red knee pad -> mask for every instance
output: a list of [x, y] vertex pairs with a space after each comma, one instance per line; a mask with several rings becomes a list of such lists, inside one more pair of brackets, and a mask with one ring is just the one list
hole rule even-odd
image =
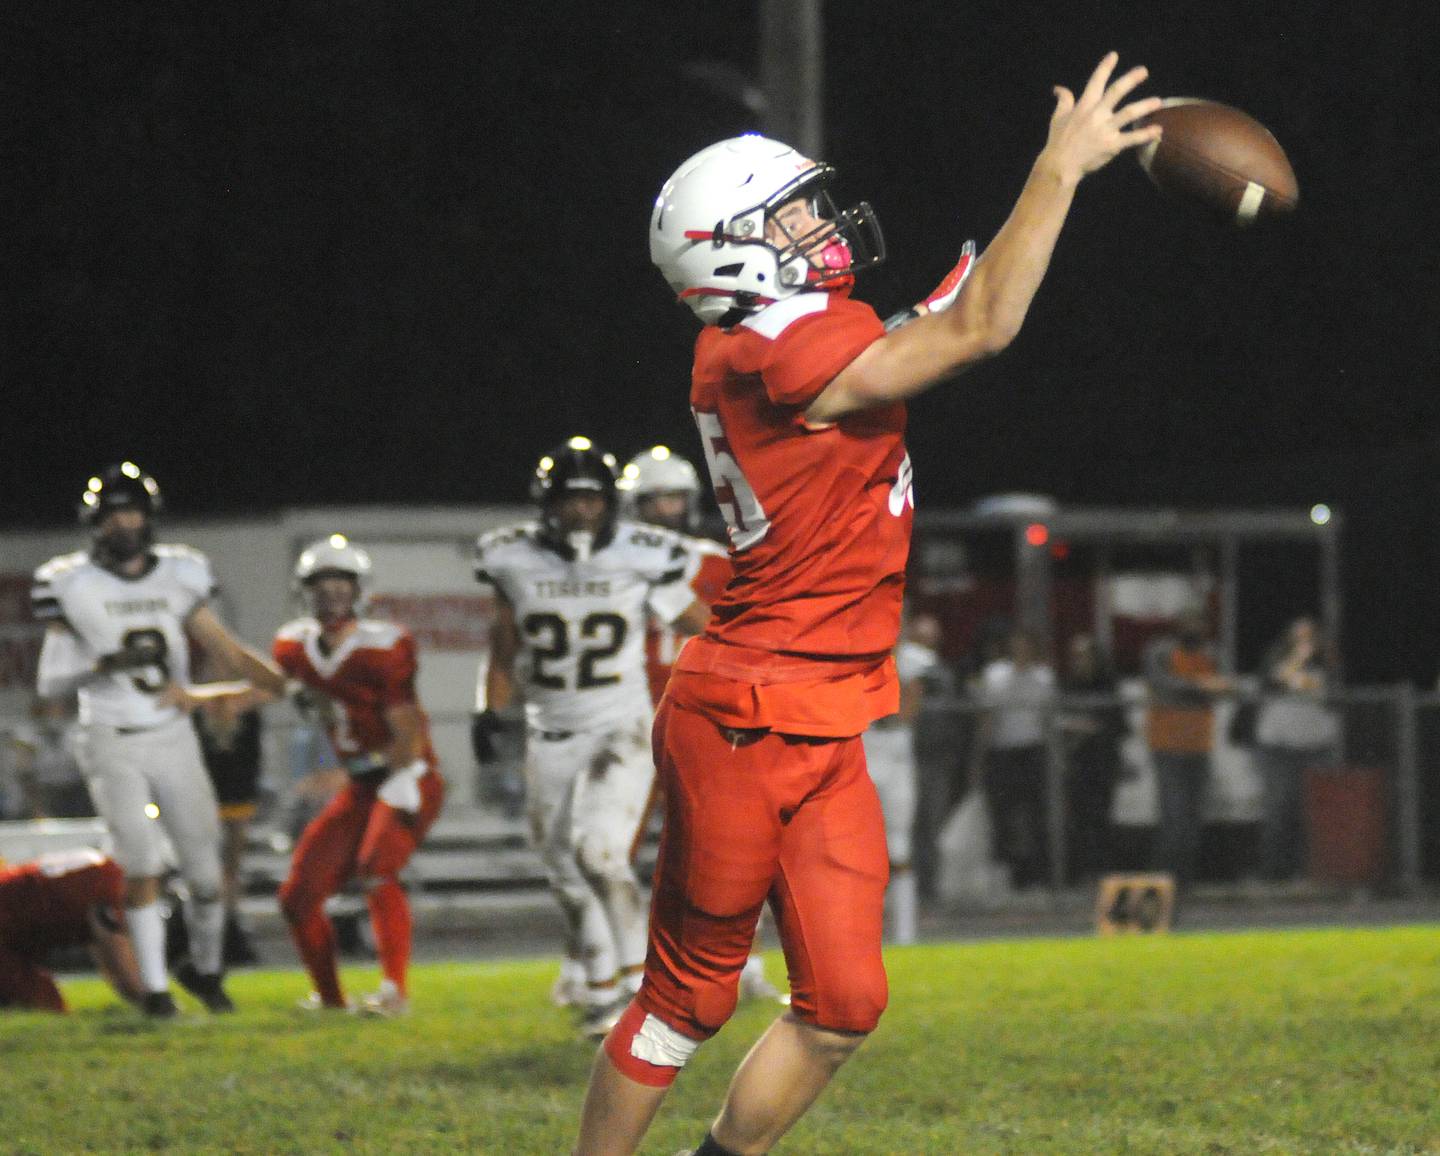
[[845, 991], [829, 991], [819, 996], [804, 990], [792, 991], [791, 1015], [810, 1026], [826, 1030], [868, 1034], [875, 1029], [888, 1003], [888, 986], [883, 969], [874, 974], [852, 976]]
[[606, 1038], [603, 1046], [611, 1062], [621, 1074], [637, 1083], [653, 1087], [667, 1087], [674, 1082], [680, 1070], [703, 1041], [680, 1033], [643, 1008], [637, 1000], [632, 1000], [625, 1012]]

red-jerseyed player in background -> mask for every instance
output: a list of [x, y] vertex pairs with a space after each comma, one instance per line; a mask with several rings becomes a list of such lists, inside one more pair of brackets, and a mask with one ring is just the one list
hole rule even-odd
[[679, 1068], [729, 1017], [761, 907], [769, 898], [791, 975], [792, 1006], [748, 1053], [698, 1155], [766, 1153], [801, 1115], [876, 1024], [888, 998], [880, 944], [888, 859], [880, 804], [865, 768], [860, 736], [870, 722], [898, 710], [893, 651], [898, 632], [913, 502], [903, 402], [1004, 348], [1014, 338], [1041, 282], [1080, 180], [1124, 150], [1157, 138], [1159, 130], [1126, 128], [1159, 101], [1121, 102], [1146, 76], [1135, 68], [1111, 84], [1116, 56], [1103, 59], [1078, 98], [1058, 87], [1048, 137], [1008, 219], [980, 260], [966, 255], [942, 287], [890, 333], [871, 309], [847, 296], [855, 271], [884, 257], [869, 205], [836, 213], [825, 188], [832, 171], [773, 141], [751, 135], [714, 145], [686, 161], [663, 187], [651, 219], [651, 256], [674, 290], [706, 324], [696, 344], [691, 400], [718, 500], [728, 522], [735, 573], [704, 634], [685, 644], [657, 716], [653, 744], [668, 806], [653, 897], [649, 956], [642, 988], [596, 1056], [575, 1150], [585, 1156], [634, 1152]]
[[412, 945], [412, 919], [408, 899], [397, 877], [438, 815], [444, 792], [425, 714], [415, 696], [416, 648], [411, 634], [400, 625], [358, 617], [371, 566], [368, 555], [339, 534], [306, 548], [297, 562], [295, 577], [310, 602], [311, 616], [289, 623], [277, 633], [272, 654], [287, 676], [318, 692], [329, 715], [329, 738], [350, 775], [346, 784], [302, 833], [278, 899], [315, 990], [302, 1007], [346, 1008], [338, 976], [336, 936], [323, 904], [351, 878], [358, 878], [364, 887], [383, 978], [378, 992], [364, 998], [359, 1011], [382, 1016], [400, 1015], [409, 1007], [406, 980]]
[[0, 1007], [66, 1012], [63, 996], [45, 965], [46, 957], [56, 950], [87, 946], [101, 973], [123, 999], [138, 1005], [145, 993], [124, 918], [125, 879], [121, 868], [111, 858], [89, 848], [47, 853], [33, 861], [8, 867], [0, 859]]

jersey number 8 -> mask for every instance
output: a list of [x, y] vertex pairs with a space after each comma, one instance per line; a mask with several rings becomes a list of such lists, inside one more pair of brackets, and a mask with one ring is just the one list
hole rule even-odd
[[[126, 652], [142, 657], [145, 661], [139, 672], [132, 676], [132, 683], [143, 692], [153, 694], [159, 693], [170, 680], [171, 674], [168, 662], [168, 640], [162, 631], [156, 628], [138, 628], [126, 632], [122, 639], [122, 649]], [[158, 680], [152, 681], [145, 676], [151, 671], [158, 672]]]

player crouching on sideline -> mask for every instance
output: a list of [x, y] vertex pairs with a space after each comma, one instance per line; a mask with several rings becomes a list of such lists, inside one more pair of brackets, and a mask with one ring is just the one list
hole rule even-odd
[[278, 898], [299, 954], [315, 988], [300, 1006], [308, 1010], [350, 1009], [340, 984], [336, 932], [323, 907], [353, 877], [364, 887], [383, 979], [377, 992], [365, 996], [358, 1009], [363, 1014], [391, 1017], [408, 1012], [407, 973], [411, 957], [413, 923], [409, 902], [398, 875], [423, 840], [442, 807], [444, 785], [430, 737], [428, 719], [416, 696], [417, 657], [413, 636], [401, 625], [361, 617], [371, 564], [368, 554], [337, 533], [304, 549], [293, 570], [297, 591], [308, 603], [311, 614], [288, 623], [276, 633], [272, 655], [298, 691], [303, 686], [318, 698], [333, 748], [348, 772], [348, 781], [302, 832]]
[[[636, 521], [665, 528], [682, 535], [687, 548], [696, 555], [697, 567], [690, 584], [698, 600], [711, 606], [722, 594], [733, 572], [727, 551], [717, 542], [695, 536], [699, 527], [700, 478], [693, 464], [664, 445], [655, 445], [634, 456], [624, 467], [617, 484], [622, 496], [622, 512]], [[659, 706], [681, 646], [687, 636], [652, 617], [646, 625], [646, 666], [652, 701]], [[742, 999], [789, 1001], [765, 976], [763, 956], [752, 951], [740, 973], [739, 994]]]
[[122, 870], [112, 859], [90, 848], [46, 853], [31, 862], [9, 866], [0, 858], [0, 1009], [23, 1009], [66, 1012], [66, 1003], [52, 975], [45, 968], [46, 957], [54, 951], [86, 946], [103, 977], [126, 1002], [142, 1005], [145, 993], [124, 918], [125, 881]]
[[695, 561], [678, 534], [619, 520], [614, 459], [583, 437], [573, 437], [539, 461], [533, 491], [541, 518], [483, 535], [477, 545], [476, 576], [495, 588], [497, 604], [486, 683], [487, 721], [493, 729], [523, 700], [527, 726], [524, 763], [531, 834], [568, 927], [567, 958], [586, 972], [583, 1034], [600, 1036], [611, 1027], [638, 986], [645, 959], [647, 902], [632, 864], [634, 846], [647, 813], [655, 773], [649, 743], [652, 712], [643, 659], [647, 614], [692, 633], [706, 622], [710, 610], [690, 590]]
[[[37, 570], [32, 591], [33, 616], [47, 625], [37, 676], [37, 692], [46, 699], [77, 698], [81, 731], [80, 755], [95, 806], [111, 832], [115, 858], [125, 872], [127, 919], [145, 991], [142, 1004], [148, 1015], [165, 1018], [178, 1012], [168, 988], [160, 888], [166, 866], [162, 832], [169, 837], [189, 896], [184, 909], [191, 955], [176, 970], [176, 980], [213, 1012], [234, 1010], [222, 984], [224, 916], [219, 808], [187, 712], [207, 698], [245, 694], [253, 687], [278, 695], [285, 683], [279, 669], [232, 637], [209, 606], [216, 584], [206, 556], [185, 546], [153, 544], [153, 519], [162, 506], [159, 484], [129, 461], [91, 477], [79, 503], [80, 520], [91, 532], [90, 549], [55, 558]], [[246, 682], [191, 687], [188, 674], [192, 643], [221, 670]]]
[[734, 575], [703, 634], [685, 644], [657, 716], [653, 745], [668, 807], [654, 889], [644, 985], [596, 1056], [574, 1151], [582, 1156], [635, 1152], [667, 1090], [695, 1050], [730, 1018], [760, 909], [769, 900], [787, 958], [794, 1004], [749, 1051], [697, 1156], [766, 1153], [791, 1128], [878, 1022], [888, 998], [881, 948], [887, 857], [880, 804], [866, 771], [860, 734], [900, 706], [892, 651], [899, 632], [913, 505], [904, 402], [1005, 348], [1016, 335], [1044, 276], [1080, 180], [1124, 150], [1158, 139], [1159, 130], [1126, 128], [1159, 106], [1155, 99], [1120, 103], [1146, 76], [1137, 68], [1111, 83], [1116, 56], [1108, 54], [1078, 98], [1058, 87], [1047, 139], [1009, 217], [979, 261], [964, 260], [914, 319], [889, 331], [871, 308], [847, 296], [857, 271], [884, 258], [883, 243], [868, 204], [838, 212], [827, 191], [832, 170], [756, 135], [718, 143], [689, 158], [663, 186], [650, 222], [651, 258], [705, 326], [696, 343], [690, 397], [717, 497], [729, 523]]

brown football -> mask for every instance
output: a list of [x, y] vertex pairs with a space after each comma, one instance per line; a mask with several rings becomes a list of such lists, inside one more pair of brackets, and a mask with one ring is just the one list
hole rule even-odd
[[1193, 98], [1171, 98], [1158, 110], [1139, 123], [1161, 125], [1163, 138], [1138, 150], [1139, 163], [1155, 185], [1167, 194], [1203, 205], [1235, 225], [1249, 225], [1258, 218], [1291, 212], [1298, 203], [1298, 183], [1287, 155], [1271, 132], [1247, 113], [1221, 103]]

